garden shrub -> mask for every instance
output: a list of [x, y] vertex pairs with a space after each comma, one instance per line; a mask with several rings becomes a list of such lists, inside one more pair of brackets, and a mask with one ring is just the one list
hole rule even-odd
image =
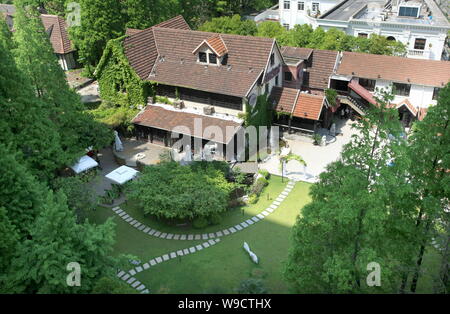
[[209, 219], [209, 223], [212, 225], [217, 225], [221, 223], [222, 219], [221, 215], [217, 214], [212, 214], [210, 218]]
[[268, 180], [270, 177], [270, 172], [269, 174], [268, 170], [264, 169], [261, 169], [257, 172], [261, 175], [266, 179]]
[[167, 98], [169, 97], [161, 96], [155, 96], [155, 103], [169, 104], [170, 105], [174, 103], [172, 102]]
[[257, 202], [259, 199], [259, 195], [255, 194], [252, 194], [249, 196], [248, 203], [253, 204], [257, 203]]
[[265, 286], [263, 281], [260, 279], [248, 278], [250, 279], [243, 280], [240, 284], [238, 288], [236, 290], [237, 293], [242, 294], [264, 294], [268, 292]]
[[193, 220], [192, 226], [197, 229], [202, 229], [208, 226], [209, 225], [208, 220], [204, 217], [198, 217]]
[[199, 217], [209, 217], [214, 214], [219, 214], [226, 211], [231, 192], [234, 188], [236, 184], [228, 182], [223, 172], [223, 164], [204, 162], [194, 162], [188, 166], [182, 166], [175, 162], [163, 162], [157, 165], [149, 166], [144, 167], [139, 179], [130, 183], [130, 188], [126, 190], [128, 198], [137, 201], [146, 215], [153, 215], [159, 218], [172, 219], [187, 219], [192, 220]]
[[255, 194], [259, 195], [261, 193], [264, 188], [264, 187], [268, 185], [268, 180], [263, 177], [259, 177], [254, 184], [251, 191], [252, 194]]

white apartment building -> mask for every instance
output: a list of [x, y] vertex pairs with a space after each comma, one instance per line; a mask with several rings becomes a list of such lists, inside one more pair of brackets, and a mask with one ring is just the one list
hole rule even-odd
[[309, 24], [315, 28], [320, 26], [326, 30], [334, 27], [343, 31], [350, 35], [355, 36], [367, 37], [373, 34], [385, 36], [390, 39], [399, 41], [407, 46], [407, 57], [425, 59], [438, 60], [450, 58], [444, 52], [447, 34], [450, 29], [450, 23], [433, 0], [299, 0], [280, 0], [278, 6], [269, 9], [254, 17], [255, 22], [266, 20], [276, 20], [289, 30], [297, 24]]

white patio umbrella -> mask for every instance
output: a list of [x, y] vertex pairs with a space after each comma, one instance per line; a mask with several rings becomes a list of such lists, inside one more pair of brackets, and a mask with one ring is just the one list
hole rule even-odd
[[119, 151], [123, 151], [123, 145], [120, 139], [117, 131], [114, 131], [115, 137], [115, 150], [121, 152]]

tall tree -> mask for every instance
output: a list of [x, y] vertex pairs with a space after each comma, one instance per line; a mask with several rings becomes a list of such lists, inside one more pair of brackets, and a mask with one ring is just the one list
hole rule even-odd
[[100, 1], [80, 0], [81, 13], [80, 17], [81, 25], [77, 26], [72, 26], [69, 30], [70, 35], [79, 53], [81, 63], [86, 66], [89, 70], [96, 66], [100, 59], [107, 42], [111, 39], [121, 36], [124, 32], [124, 16], [123, 12], [122, 1], [118, 0], [106, 0]]
[[[397, 212], [391, 201], [391, 193], [395, 192], [397, 196], [406, 195], [412, 191], [405, 181], [409, 162], [404, 157], [406, 146], [404, 141], [399, 138], [400, 126], [396, 110], [388, 107], [393, 96], [382, 92], [378, 102], [360, 122], [357, 127], [360, 131], [344, 149], [340, 160], [328, 166], [327, 171], [320, 175], [320, 181], [311, 188], [312, 202], [304, 208], [293, 229], [293, 243], [285, 273], [288, 280], [293, 284], [297, 291], [304, 292], [346, 293], [351, 292], [392, 292], [397, 290], [400, 279], [398, 272], [406, 261], [411, 260], [404, 256], [408, 251], [402, 248], [410, 242], [411, 227], [409, 216], [401, 212]], [[382, 287], [370, 287], [366, 286], [367, 266], [370, 262], [377, 262], [381, 267], [383, 282]]]
[[[437, 105], [430, 108], [424, 120], [416, 125], [415, 130], [411, 137], [410, 155], [414, 165], [411, 169], [411, 181], [414, 187], [418, 211], [416, 215], [416, 232], [420, 237], [421, 242], [417, 250], [416, 266], [411, 281], [411, 292], [416, 291], [425, 251], [431, 244], [431, 239], [436, 236], [436, 225], [439, 221], [444, 223], [444, 238], [449, 236], [448, 225], [445, 231], [445, 222], [448, 222], [448, 204], [450, 197], [450, 178], [449, 174], [450, 164], [450, 116], [450, 83], [440, 91]], [[448, 273], [444, 273], [446, 268], [448, 272], [448, 247], [444, 251], [442, 263], [443, 272], [441, 276], [445, 286], [448, 282]]]

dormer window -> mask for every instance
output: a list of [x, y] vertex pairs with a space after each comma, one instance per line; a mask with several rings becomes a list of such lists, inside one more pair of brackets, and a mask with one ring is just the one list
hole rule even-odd
[[275, 62], [275, 57], [273, 53], [272, 53], [270, 57], [270, 65], [273, 66]]
[[199, 62], [203, 63], [207, 63], [208, 62], [207, 59], [207, 53], [203, 52], [199, 52]]
[[209, 56], [209, 63], [212, 64], [217, 64], [217, 57], [214, 53], [210, 53], [208, 54]]

